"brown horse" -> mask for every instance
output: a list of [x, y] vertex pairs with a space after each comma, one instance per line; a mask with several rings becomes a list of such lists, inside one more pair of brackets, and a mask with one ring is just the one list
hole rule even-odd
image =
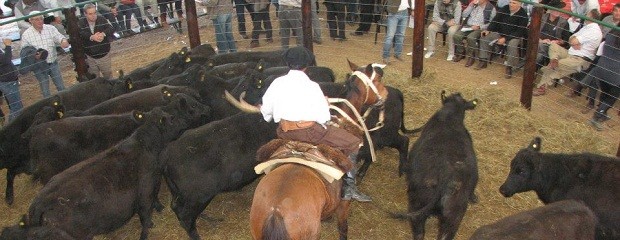
[[[347, 221], [349, 210], [350, 201], [341, 200], [342, 179], [334, 180], [331, 184], [327, 181], [315, 170], [300, 164], [285, 163], [275, 169], [261, 179], [255, 191], [250, 214], [251, 232], [254, 239], [320, 239], [320, 222], [325, 219], [335, 214], [341, 239], [347, 239], [348, 225]], [[363, 107], [380, 103], [387, 98], [387, 91], [381, 81], [383, 73], [381, 67], [371, 64], [363, 68], [359, 68], [349, 61], [350, 68], [354, 71], [347, 81], [347, 99], [354, 107], [357, 112]], [[353, 110], [344, 110], [351, 116]]]

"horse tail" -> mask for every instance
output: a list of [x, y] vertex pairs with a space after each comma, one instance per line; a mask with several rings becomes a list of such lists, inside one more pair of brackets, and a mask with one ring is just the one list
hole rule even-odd
[[393, 92], [396, 92], [400, 101], [401, 107], [401, 119], [400, 130], [405, 134], [415, 134], [421, 131], [423, 127], [422, 125], [422, 127], [411, 130], [406, 128], [405, 124], [404, 101], [404, 97], [402, 92], [398, 90], [397, 91], [396, 91]]
[[265, 220], [265, 223], [262, 230], [262, 240], [289, 240], [290, 238], [285, 225], [283, 217], [278, 209], [273, 209]]

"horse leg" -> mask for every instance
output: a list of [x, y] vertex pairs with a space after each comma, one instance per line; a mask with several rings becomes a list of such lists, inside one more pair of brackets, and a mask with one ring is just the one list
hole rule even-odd
[[13, 203], [14, 199], [14, 179], [16, 175], [16, 171], [15, 168], [11, 168], [13, 167], [7, 169], [7, 184], [5, 194], [5, 202], [9, 205], [11, 205]]
[[346, 240], [348, 237], [348, 218], [350, 206], [350, 201], [340, 201], [339, 205], [336, 210], [337, 221], [339, 234], [339, 239], [342, 240]]

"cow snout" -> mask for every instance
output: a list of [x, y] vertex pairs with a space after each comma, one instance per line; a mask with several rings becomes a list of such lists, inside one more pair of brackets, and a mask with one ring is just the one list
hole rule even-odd
[[509, 190], [509, 187], [506, 186], [506, 184], [503, 184], [499, 189], [499, 191], [503, 196], [509, 198], [507, 197], [512, 197], [514, 195], [514, 191]]

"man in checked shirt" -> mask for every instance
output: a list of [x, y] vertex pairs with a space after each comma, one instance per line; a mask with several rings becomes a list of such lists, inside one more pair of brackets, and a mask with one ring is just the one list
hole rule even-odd
[[[63, 49], [69, 47], [69, 43], [65, 37], [54, 27], [50, 25], [44, 24], [42, 14], [29, 18], [29, 22], [32, 24], [22, 35], [21, 39], [22, 43], [22, 47], [31, 46], [37, 49], [45, 49], [48, 53], [46, 60], [47, 65], [42, 68], [34, 69], [35, 76], [39, 83], [43, 97], [46, 98], [50, 96], [49, 82], [50, 76], [57, 90], [60, 91], [65, 88], [57, 59], [56, 44], [60, 45]], [[42, 56], [38, 53], [41, 51], [37, 51], [35, 58], [40, 59]], [[39, 13], [38, 11], [34, 11], [29, 14], [33, 15]]]

